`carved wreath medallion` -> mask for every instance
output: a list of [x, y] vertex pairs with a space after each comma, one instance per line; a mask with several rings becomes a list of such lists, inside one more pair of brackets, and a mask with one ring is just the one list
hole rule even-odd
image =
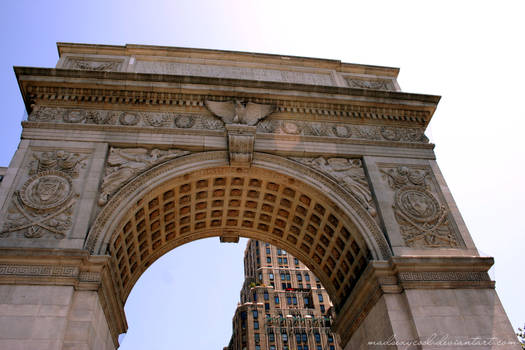
[[50, 170], [35, 175], [25, 182], [19, 193], [20, 199], [24, 205], [33, 209], [40, 210], [47, 210], [55, 208], [67, 202], [72, 197], [72, 180], [68, 175], [60, 171]]
[[435, 220], [441, 215], [441, 209], [438, 201], [431, 193], [415, 186], [405, 186], [396, 192], [395, 199], [395, 207], [399, 209], [406, 217], [417, 222], [430, 222]]

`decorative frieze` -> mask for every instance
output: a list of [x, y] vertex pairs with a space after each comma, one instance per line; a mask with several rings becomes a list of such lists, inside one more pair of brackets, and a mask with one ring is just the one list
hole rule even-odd
[[267, 120], [259, 123], [257, 130], [260, 133], [267, 133], [287, 135], [297, 135], [327, 137], [334, 137], [348, 139], [378, 141], [388, 141], [418, 143], [428, 143], [428, 139], [424, 134], [424, 128], [413, 128], [386, 126], [370, 125], [356, 125], [345, 123], [337, 123], [315, 122], [288, 120]]
[[445, 247], [458, 248], [464, 245], [449, 217], [449, 211], [444, 201], [439, 198], [437, 187], [431, 179], [431, 169], [420, 167], [396, 166], [395, 167], [382, 167], [383, 179], [387, 181], [393, 192], [393, 208], [396, 220], [399, 225], [405, 244], [410, 247]]
[[[417, 127], [407, 127], [353, 124], [349, 123], [320, 122], [274, 119], [267, 119], [259, 121], [266, 112], [259, 110], [253, 120], [249, 119], [245, 110], [239, 109], [238, 115], [232, 103], [230, 112], [218, 110], [225, 118], [217, 114], [218, 118], [202, 114], [155, 112], [121, 112], [102, 110], [89, 110], [67, 109], [51, 107], [36, 107], [29, 116], [28, 121], [79, 124], [97, 124], [157, 128], [208, 130], [225, 131], [225, 124], [232, 123], [236, 115], [239, 124], [252, 125], [257, 124], [256, 132], [262, 134], [295, 135], [321, 137], [331, 137], [354, 140], [398, 142], [424, 144], [428, 144], [428, 139], [424, 134], [424, 129]], [[252, 109], [247, 104], [246, 110]]]
[[368, 182], [360, 159], [350, 158], [326, 158], [321, 156], [316, 158], [291, 158], [294, 160], [318, 170], [332, 178], [354, 196], [361, 204], [373, 217], [378, 216]]
[[101, 207], [106, 204], [111, 194], [115, 193], [119, 188], [134, 176], [153, 166], [161, 163], [165, 161], [185, 155], [190, 153], [187, 151], [176, 149], [163, 150], [155, 149], [150, 150], [145, 148], [121, 148], [111, 147], [106, 164], [105, 173], [101, 187], [101, 191], [98, 202]]
[[138, 112], [124, 111], [67, 109], [61, 108], [36, 106], [28, 117], [28, 121], [62, 123], [83, 124], [113, 125], [143, 127], [166, 128], [192, 129], [211, 130], [224, 130], [224, 125], [222, 121], [212, 116], [201, 115], [197, 114], [189, 114], [154, 112]]

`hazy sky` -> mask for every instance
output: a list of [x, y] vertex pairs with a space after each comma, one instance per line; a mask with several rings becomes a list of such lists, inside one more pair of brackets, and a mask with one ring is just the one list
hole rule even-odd
[[[440, 95], [442, 99], [426, 133], [435, 144], [438, 162], [476, 244], [484, 255], [494, 256], [496, 263], [491, 273], [497, 284], [497, 290], [515, 329], [525, 322], [523, 267], [525, 202], [523, 134], [524, 120], [525, 52], [524, 48], [525, 26], [523, 1], [321, 1], [151, 1], [4, 1], [0, 4], [0, 32], [2, 48], [0, 56], [0, 81], [2, 114], [0, 166], [7, 166], [19, 142], [24, 109], [12, 66], [54, 67], [57, 59], [56, 41], [123, 45], [127, 43], [234, 50], [337, 59], [347, 62], [400, 67], [399, 83], [404, 91]], [[215, 239], [195, 242], [176, 249], [162, 258], [145, 273], [133, 290], [126, 306], [129, 328], [121, 349], [218, 349], [227, 344], [231, 331], [231, 320], [242, 282], [242, 253], [245, 245], [221, 245]]]

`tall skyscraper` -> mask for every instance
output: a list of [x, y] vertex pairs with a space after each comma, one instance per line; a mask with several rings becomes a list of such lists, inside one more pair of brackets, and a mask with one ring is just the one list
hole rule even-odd
[[244, 255], [244, 264], [245, 278], [240, 295], [240, 302], [235, 312], [232, 323], [233, 332], [229, 345], [225, 349], [234, 350], [339, 350], [340, 346], [330, 328], [333, 320], [333, 311], [331, 302], [327, 293], [317, 277], [302, 263], [296, 258], [284, 250], [261, 241], [249, 240]]

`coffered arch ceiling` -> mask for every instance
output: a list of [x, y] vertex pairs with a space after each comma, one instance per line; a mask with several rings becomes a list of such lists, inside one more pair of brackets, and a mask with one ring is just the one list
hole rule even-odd
[[183, 157], [161, 164], [138, 176], [121, 189], [110, 201], [96, 219], [85, 244], [94, 254], [109, 254], [112, 258], [114, 278], [118, 286], [122, 303], [126, 300], [134, 284], [145, 270], [157, 259], [175, 247], [202, 238], [219, 236], [226, 240], [234, 240], [240, 236], [262, 240], [284, 248], [303, 262], [319, 277], [336, 306], [342, 305], [370, 260], [387, 258], [390, 254], [387, 243], [374, 221], [355, 199], [330, 180], [309, 168], [281, 157], [256, 153], [253, 165], [247, 169], [228, 166], [227, 152], [204, 152]]

